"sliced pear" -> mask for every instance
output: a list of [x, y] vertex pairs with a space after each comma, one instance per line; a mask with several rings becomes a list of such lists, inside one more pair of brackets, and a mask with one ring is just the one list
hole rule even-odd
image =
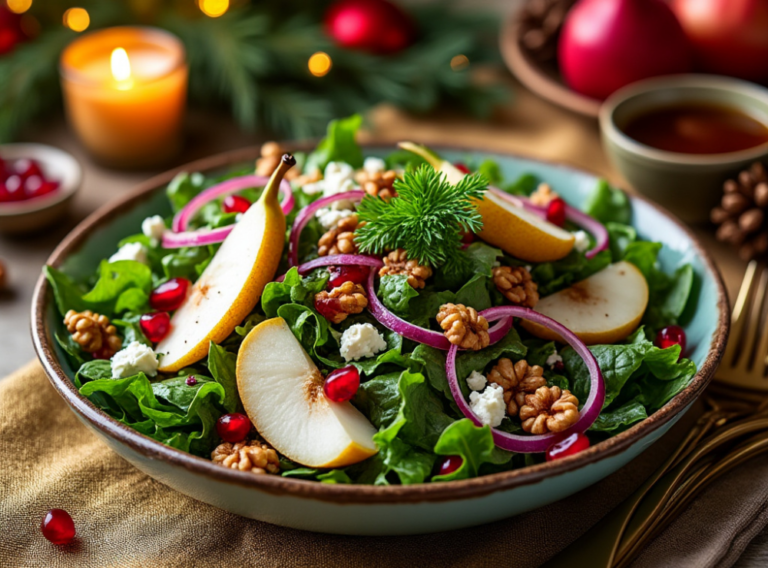
[[[638, 327], [648, 304], [649, 291], [645, 277], [632, 263], [622, 261], [609, 266], [584, 280], [539, 301], [535, 310], [562, 324], [573, 332], [587, 345], [614, 343], [624, 339]], [[543, 339], [561, 341], [559, 335], [544, 327], [526, 320], [521, 320], [521, 325], [531, 333]]]
[[292, 460], [305, 466], [321, 468], [342, 467], [361, 461], [377, 453], [377, 449], [373, 439], [376, 429], [350, 402], [338, 403], [327, 400], [323, 388], [324, 378], [282, 318], [273, 318], [258, 325], [247, 335], [239, 351], [237, 361], [237, 380], [239, 393], [246, 412], [259, 433], [279, 452]]
[[285, 174], [296, 162], [292, 156], [284, 155], [258, 201], [252, 205], [235, 226], [192, 288], [185, 302], [175, 313], [171, 321], [171, 332], [156, 346], [161, 372], [175, 372], [202, 359], [207, 355], [210, 341], [217, 343], [227, 338], [256, 305], [266, 284], [273, 279], [281, 257], [285, 239], [286, 223], [277, 195], [279, 186]]
[[[479, 235], [481, 239], [500, 248], [509, 254], [525, 261], [538, 263], [558, 260], [569, 254], [574, 245], [575, 239], [572, 234], [526, 210], [511, 203], [487, 190], [484, 197], [476, 202], [478, 211], [482, 217], [483, 227]], [[401, 142], [398, 146], [422, 157], [436, 170], [445, 174], [447, 181], [453, 184], [458, 183], [465, 175], [452, 164], [441, 158], [427, 147], [410, 142]]]

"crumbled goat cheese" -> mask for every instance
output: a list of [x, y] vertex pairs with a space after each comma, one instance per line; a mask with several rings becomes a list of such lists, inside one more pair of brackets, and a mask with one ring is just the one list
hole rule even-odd
[[[342, 162], [330, 162], [326, 167], [323, 178], [317, 182], [305, 184], [302, 188], [303, 192], [310, 195], [321, 193], [325, 197], [351, 191], [355, 188], [354, 175], [354, 169], [349, 164]], [[352, 209], [354, 206], [354, 202], [346, 200], [342, 200], [333, 203], [330, 208], [335, 210]]]
[[161, 239], [166, 228], [165, 222], [162, 217], [158, 215], [155, 215], [150, 217], [145, 218], [141, 225], [142, 233], [146, 236], [157, 240]]
[[581, 230], [574, 233], [574, 247], [577, 251], [581, 253], [585, 252], [589, 248], [590, 244], [589, 235], [585, 231]]
[[562, 363], [563, 361], [562, 357], [559, 354], [555, 353], [548, 357], [545, 364], [551, 368], [553, 367], [558, 363]]
[[347, 362], [364, 358], [372, 357], [377, 353], [386, 349], [387, 344], [384, 338], [372, 324], [365, 323], [363, 324], [355, 324], [351, 326], [342, 334], [340, 352]]
[[316, 216], [321, 225], [327, 230], [335, 227], [340, 220], [353, 215], [354, 211], [347, 209], [336, 210], [329, 208], [323, 208], [317, 211]]
[[482, 424], [496, 427], [500, 425], [505, 416], [506, 408], [503, 397], [504, 391], [500, 385], [494, 384], [490, 384], [482, 393], [474, 392], [470, 393], [470, 407]]
[[526, 268], [524, 269], [530, 273], [533, 268], [531, 265], [527, 265], [523, 267]]
[[471, 390], [476, 391], [482, 391], [485, 387], [487, 383], [487, 380], [485, 376], [477, 371], [473, 371], [467, 379], [467, 384]]
[[118, 251], [109, 258], [109, 262], [115, 262], [125, 260], [129, 260], [136, 261], [141, 263], [148, 264], [148, 252], [145, 246], [140, 243], [134, 242], [132, 243], [127, 243], [121, 247]]
[[379, 158], [375, 157], [369, 157], [364, 160], [363, 168], [367, 174], [374, 174], [380, 172], [384, 172], [386, 169], [386, 165], [385, 161]]
[[157, 375], [158, 361], [155, 353], [152, 348], [135, 340], [111, 358], [112, 377], [116, 379], [129, 377], [142, 372], [149, 377], [153, 377]]

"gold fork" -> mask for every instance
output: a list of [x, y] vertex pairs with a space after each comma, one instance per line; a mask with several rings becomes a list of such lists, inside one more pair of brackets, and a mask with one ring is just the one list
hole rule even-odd
[[[768, 346], [768, 326], [763, 325], [768, 305], [765, 299], [768, 288], [768, 270], [763, 270], [755, 291], [757, 262], [749, 263], [733, 312], [731, 339], [726, 349], [716, 380], [726, 387], [723, 397], [708, 398], [709, 411], [704, 414], [670, 458], [632, 495], [577, 541], [546, 564], [547, 568], [589, 566], [623, 566], [629, 563], [642, 546], [674, 519], [695, 496], [714, 480], [748, 458], [768, 450], [763, 432], [768, 431], [768, 420], [762, 415], [768, 406], [768, 402], [753, 391], [768, 391], [768, 381], [764, 376]], [[719, 458], [713, 454], [749, 435], [753, 436], [731, 453]], [[726, 426], [732, 419], [749, 417], [732, 425]], [[717, 427], [718, 432], [706, 438]], [[755, 408], [754, 403], [762, 399], [761, 403]]]

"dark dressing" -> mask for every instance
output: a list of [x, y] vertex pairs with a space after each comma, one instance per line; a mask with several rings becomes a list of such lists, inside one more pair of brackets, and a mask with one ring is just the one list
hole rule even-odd
[[623, 129], [624, 133], [642, 144], [666, 151], [691, 154], [714, 154], [738, 151], [755, 147], [768, 142], [768, 126], [737, 109], [725, 106], [691, 103], [684, 103], [678, 105], [660, 107], [639, 115], [630, 120]]

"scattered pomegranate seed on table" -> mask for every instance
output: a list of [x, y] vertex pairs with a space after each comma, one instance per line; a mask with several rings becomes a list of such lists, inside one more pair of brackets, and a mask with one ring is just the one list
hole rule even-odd
[[216, 426], [217, 432], [220, 438], [226, 442], [235, 443], [243, 441], [247, 436], [251, 428], [251, 424], [250, 420], [246, 415], [239, 413], [232, 413], [221, 416], [218, 420]]
[[0, 160], [0, 203], [22, 201], [39, 197], [52, 193], [59, 188], [60, 182], [46, 178], [39, 164], [33, 160], [23, 159], [13, 162]]
[[556, 198], [551, 201], [547, 207], [546, 216], [546, 220], [551, 223], [560, 227], [564, 226], [566, 219], [566, 205], [564, 200], [560, 198]]
[[347, 266], [333, 266], [329, 267], [330, 277], [328, 284], [328, 288], [331, 289], [340, 286], [347, 281], [351, 281], [356, 284], [363, 284], [367, 278], [369, 273], [368, 267], [362, 266], [351, 265]]
[[360, 385], [360, 377], [359, 372], [355, 366], [349, 366], [335, 370], [328, 374], [324, 383], [324, 392], [327, 398], [334, 402], [345, 402], [351, 400], [356, 393]]
[[250, 208], [251, 202], [247, 199], [241, 196], [233, 195], [229, 195], [223, 200], [222, 209], [224, 213], [245, 213]]
[[686, 335], [684, 330], [680, 326], [674, 325], [670, 325], [660, 330], [657, 334], [654, 344], [661, 349], [665, 349], [675, 345], [680, 345], [681, 349], [681, 356], [685, 352], [686, 346]]
[[145, 336], [153, 343], [158, 343], [165, 338], [170, 330], [170, 315], [166, 312], [155, 312], [142, 315], [140, 319], [140, 326]]
[[575, 433], [552, 445], [546, 452], [546, 461], [551, 461], [567, 457], [578, 453], [589, 448], [590, 444], [588, 437], [581, 433]]
[[70, 515], [64, 509], [52, 509], [48, 511], [41, 524], [41, 530], [44, 537], [52, 543], [58, 545], [62, 545], [70, 543], [74, 538], [76, 533], [74, 523]]
[[186, 298], [190, 284], [188, 279], [178, 278], [173, 278], [162, 284], [152, 291], [149, 299], [149, 303], [152, 308], [159, 311], [166, 312], [174, 311], [179, 308]]
[[463, 463], [463, 457], [456, 455], [449, 456], [441, 463], [439, 471], [439, 475], [447, 475], [452, 473], [459, 469]]

